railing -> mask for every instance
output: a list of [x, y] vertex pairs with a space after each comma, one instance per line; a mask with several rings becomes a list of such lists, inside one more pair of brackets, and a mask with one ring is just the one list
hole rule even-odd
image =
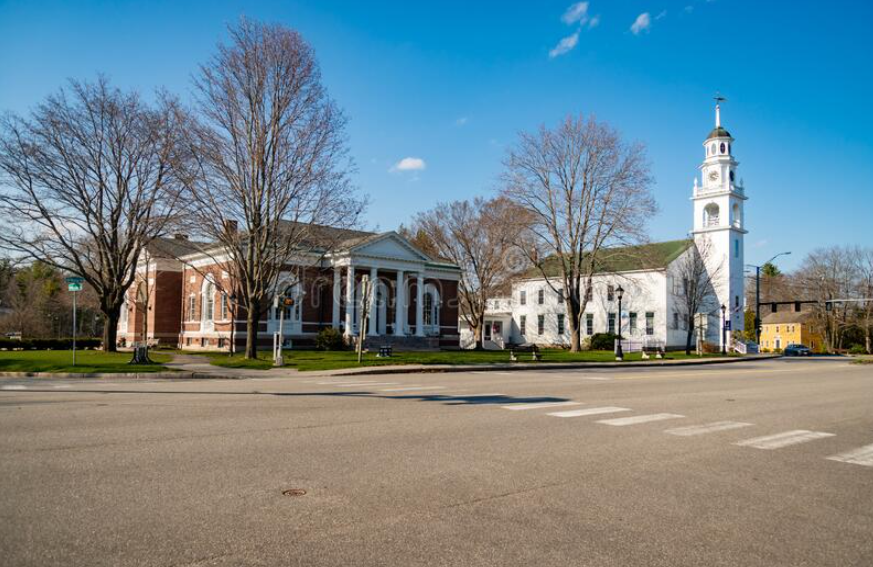
[[[659, 339], [633, 340], [622, 339], [621, 342], [622, 349], [624, 353], [641, 352], [648, 350], [662, 350], [666, 347], [664, 341]], [[615, 339], [615, 348], [617, 351], [618, 339]]]

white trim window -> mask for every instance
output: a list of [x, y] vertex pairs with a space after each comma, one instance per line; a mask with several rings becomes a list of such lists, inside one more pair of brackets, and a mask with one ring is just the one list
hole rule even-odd
[[215, 286], [213, 282], [206, 280], [203, 290], [202, 305], [203, 305], [202, 316], [203, 321], [214, 321], [215, 293]]
[[196, 295], [193, 293], [189, 295], [188, 299], [187, 320], [190, 321], [196, 321]]

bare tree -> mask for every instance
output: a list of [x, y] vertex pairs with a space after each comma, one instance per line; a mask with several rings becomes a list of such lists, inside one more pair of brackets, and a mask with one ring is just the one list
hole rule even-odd
[[857, 312], [857, 304], [852, 302], [840, 302], [836, 300], [854, 298], [858, 280], [858, 265], [849, 247], [833, 247], [816, 249], [808, 254], [795, 274], [793, 279], [798, 287], [804, 289], [806, 294], [819, 302], [814, 311], [813, 323], [823, 335], [827, 350], [831, 352], [842, 348], [846, 330], [852, 326]]
[[103, 343], [106, 350], [115, 351], [120, 306], [133, 279], [141, 249], [162, 232], [172, 216], [177, 200], [178, 129], [172, 102], [163, 97], [159, 108], [151, 108], [134, 92], [123, 92], [110, 86], [108, 80], [101, 76], [95, 83], [71, 82], [68, 88], [48, 97], [26, 118], [7, 114], [0, 122], [0, 172], [5, 183], [0, 192], [0, 214], [5, 220], [0, 229], [0, 247], [21, 257], [39, 260], [83, 278], [97, 293], [104, 316]]
[[191, 220], [216, 246], [205, 251], [230, 272], [239, 303], [247, 315], [246, 358], [256, 357], [258, 323], [282, 271], [294, 260], [298, 264], [310, 261], [315, 251], [322, 251], [329, 246], [319, 225], [346, 227], [355, 224], [365, 203], [356, 199], [347, 174], [352, 167], [345, 144], [345, 119], [323, 87], [314, 51], [297, 32], [278, 25], [266, 25], [243, 19], [230, 31], [230, 44], [219, 44], [217, 54], [201, 68], [196, 83], [198, 117], [189, 120], [189, 143], [196, 165], [189, 179]]
[[713, 282], [718, 280], [723, 272], [723, 264], [719, 261], [710, 241], [704, 237], [699, 237], [675, 263], [671, 276], [673, 280], [672, 290], [673, 304], [686, 333], [685, 353], [690, 355], [696, 324], [696, 314], [712, 314], [719, 309], [717, 294]]
[[434, 252], [458, 265], [461, 269], [461, 280], [459, 288], [460, 315], [473, 332], [477, 348], [483, 348], [484, 320], [488, 299], [494, 297], [500, 289], [519, 268], [518, 262], [512, 263], [511, 253], [516, 249], [525, 214], [506, 199], [500, 198], [488, 200], [479, 197], [469, 201], [460, 201], [439, 204], [434, 209], [417, 215], [413, 224], [416, 234], [424, 236], [427, 242], [431, 243]]
[[860, 300], [857, 313], [858, 317], [858, 323], [864, 334], [865, 348], [866, 354], [873, 354], [873, 248], [867, 248], [855, 247], [852, 252], [856, 262], [857, 280], [857, 294]]
[[[582, 320], [601, 250], [609, 246], [643, 241], [646, 223], [656, 208], [650, 188], [651, 182], [643, 146], [637, 144], [629, 145], [622, 141], [618, 133], [607, 125], [590, 118], [568, 116], [554, 130], [542, 126], [536, 133], [521, 133], [517, 144], [509, 150], [504, 162], [503, 194], [528, 214], [530, 245], [525, 248], [551, 289], [564, 292], [572, 352], [580, 351]], [[541, 254], [547, 255], [557, 267], [558, 276], [550, 276], [546, 269], [548, 262], [540, 261]]]

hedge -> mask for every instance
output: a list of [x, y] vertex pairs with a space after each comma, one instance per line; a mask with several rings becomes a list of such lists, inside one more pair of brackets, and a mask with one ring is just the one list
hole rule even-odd
[[[15, 339], [0, 337], [0, 350], [67, 350], [72, 349], [73, 342], [72, 338], [47, 338]], [[77, 349], [98, 349], [102, 344], [102, 339], [91, 337], [76, 338], [76, 345]]]

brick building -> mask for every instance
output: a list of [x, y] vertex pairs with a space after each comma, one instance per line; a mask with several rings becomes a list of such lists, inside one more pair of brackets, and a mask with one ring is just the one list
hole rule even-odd
[[[381, 345], [390, 344], [400, 348], [453, 348], [459, 345], [457, 296], [461, 270], [452, 263], [429, 257], [395, 232], [377, 233], [319, 227], [312, 233], [330, 245], [308, 243], [299, 260], [286, 267], [276, 290], [288, 290], [295, 300], [294, 306], [286, 308], [283, 327], [283, 342], [295, 346], [309, 346], [320, 329], [331, 327], [342, 331], [349, 341], [357, 334], [361, 311], [361, 281], [364, 274], [377, 283], [370, 309], [367, 342]], [[245, 344], [245, 312], [234, 303], [232, 272], [221, 262], [222, 249], [178, 239], [161, 239], [155, 247], [175, 248], [176, 257], [151, 262], [129, 294], [126, 318], [119, 324], [119, 336], [128, 343], [142, 339], [142, 319], [144, 312], [149, 314], [148, 341], [176, 345], [186, 349], [228, 350], [232, 336], [237, 349]], [[279, 327], [279, 310], [270, 306], [259, 322], [258, 340], [260, 347], [269, 348]]]

